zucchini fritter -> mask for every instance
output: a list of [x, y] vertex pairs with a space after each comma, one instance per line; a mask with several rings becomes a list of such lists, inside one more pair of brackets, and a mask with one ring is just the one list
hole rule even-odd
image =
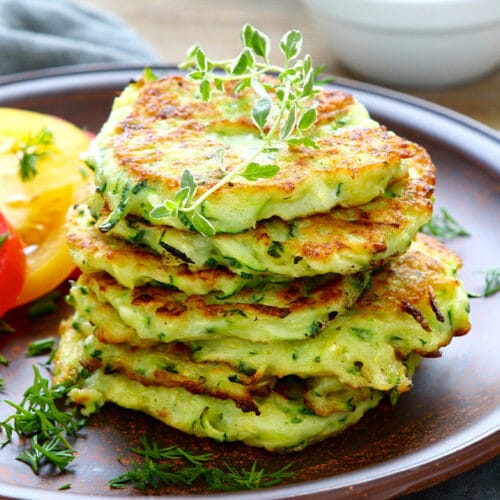
[[[317, 110], [316, 120], [301, 139], [271, 141], [276, 128], [265, 126], [261, 137], [251, 118], [257, 119], [254, 93], [248, 87], [222, 83], [207, 102], [199, 97], [199, 84], [177, 75], [152, 81], [146, 76], [130, 84], [115, 101], [110, 116], [93, 143], [87, 159], [97, 175], [95, 192], [69, 212], [67, 227], [69, 250], [82, 273], [72, 285], [68, 301], [76, 310], [61, 326], [61, 339], [54, 360], [54, 383], [77, 383], [69, 398], [92, 414], [108, 401], [146, 413], [182, 431], [223, 441], [238, 440], [273, 451], [295, 451], [346, 429], [389, 393], [391, 400], [411, 388], [413, 375], [422, 357], [436, 357], [452, 337], [469, 331], [467, 293], [455, 275], [462, 261], [437, 241], [417, 232], [431, 218], [436, 170], [425, 149], [388, 131], [370, 118], [366, 109], [349, 94], [327, 88], [311, 95], [303, 89], [299, 95]], [[254, 161], [266, 170], [279, 168], [275, 176], [251, 181], [239, 173]], [[289, 94], [269, 84], [269, 92], [278, 100]], [[292, 131], [296, 108], [290, 108], [286, 126]], [[273, 83], [268, 75], [262, 85]]]
[[[219, 234], [212, 238], [206, 238], [200, 234], [149, 224], [143, 220], [130, 216], [122, 220], [111, 230], [111, 234], [137, 245], [142, 245], [180, 265], [187, 264], [193, 268], [223, 266], [247, 278], [259, 273], [290, 277], [311, 276], [328, 273], [350, 274], [382, 265], [386, 260], [407, 250], [416, 233], [431, 217], [435, 178], [435, 168], [426, 152], [418, 147], [416, 154], [408, 163], [408, 176], [388, 186], [384, 194], [371, 202], [361, 206], [348, 208], [336, 208], [325, 214], [317, 214], [287, 222], [276, 217], [258, 223], [256, 228], [239, 234]], [[99, 196], [94, 196], [89, 202], [93, 213], [97, 216], [101, 213], [108, 215]]]
[[[197, 84], [179, 76], [169, 76], [153, 82], [138, 81], [130, 84], [116, 100], [110, 115], [93, 144], [88, 161], [95, 166], [97, 186], [113, 212], [139, 216], [153, 223], [187, 229], [191, 226], [174, 217], [155, 219], [150, 216], [151, 209], [169, 199], [173, 200], [180, 187], [182, 173], [188, 168], [198, 181], [197, 196], [201, 195], [217, 183], [223, 174], [215, 159], [216, 148], [223, 148], [227, 172], [249, 160], [263, 142], [249, 116], [254, 96], [249, 88], [237, 94], [230, 84], [208, 103], [200, 99]], [[275, 151], [263, 153], [252, 160], [262, 164], [273, 163], [281, 168], [273, 178], [250, 181], [238, 175], [211, 195], [202, 205], [202, 212], [218, 232], [236, 233], [254, 227], [257, 221], [275, 216], [288, 220], [320, 212], [327, 212], [336, 206], [355, 206], [366, 203], [383, 193], [390, 182], [405, 177], [407, 166], [405, 160], [415, 155], [414, 145], [377, 125], [362, 106], [347, 93], [326, 89], [316, 98], [318, 116], [316, 125], [307, 132], [317, 141], [318, 149], [283, 144]]]
[[281, 377], [291, 373], [302, 377], [321, 376], [334, 373], [343, 383], [353, 387], [369, 386], [386, 391], [394, 387], [401, 391], [409, 390], [410, 383], [406, 375], [405, 358], [412, 352], [425, 357], [439, 357], [439, 349], [449, 343], [453, 336], [464, 335], [470, 328], [468, 317], [469, 305], [466, 291], [455, 275], [461, 263], [459, 258], [436, 240], [419, 234], [409, 251], [388, 264], [384, 269], [373, 274], [372, 287], [365, 292], [350, 310], [334, 319], [319, 335], [306, 341], [274, 342], [272, 350], [263, 345], [232, 338], [190, 343], [196, 361], [224, 361], [236, 366], [243, 358], [250, 368], [256, 369], [265, 366], [266, 372]]
[[301, 450], [308, 445], [325, 439], [341, 432], [358, 421], [366, 411], [376, 406], [384, 395], [377, 391], [370, 391], [370, 398], [360, 401], [352, 409], [333, 413], [325, 417], [317, 415], [309, 410], [302, 399], [290, 399], [274, 391], [258, 400], [259, 415], [253, 412], [245, 412], [239, 408], [229, 398], [224, 400], [201, 394], [193, 394], [181, 387], [171, 387], [145, 386], [120, 374], [106, 374], [101, 370], [97, 370], [86, 380], [82, 389], [73, 389], [70, 394], [71, 401], [85, 405], [86, 413], [91, 413], [108, 401], [123, 407], [144, 412], [181, 431], [201, 437], [208, 437], [220, 442], [239, 441], [251, 446], [263, 447], [270, 451], [289, 452]]
[[254, 342], [268, 342], [273, 340], [307, 338], [318, 334], [332, 318], [350, 308], [356, 301], [368, 282], [367, 276], [360, 274], [344, 276], [336, 275], [327, 275], [315, 278], [304, 278], [285, 283], [266, 283], [254, 288], [244, 288], [229, 297], [219, 297], [216, 292], [203, 295], [188, 295], [184, 293], [155, 286], [145, 286], [132, 289], [120, 286], [113, 278], [104, 273], [83, 273], [72, 287], [69, 300], [81, 311], [80, 295], [96, 302], [106, 302], [113, 306], [124, 323], [137, 331], [138, 336], [144, 339], [168, 342], [201, 339], [216, 339], [229, 336], [234, 336]]
[[[344, 384], [355, 388], [370, 387], [385, 391], [394, 389], [402, 393], [411, 387], [408, 364], [412, 353], [429, 357], [437, 356], [441, 347], [449, 343], [453, 335], [462, 335], [469, 330], [467, 294], [455, 275], [461, 261], [437, 241], [421, 234], [409, 251], [373, 275], [371, 288], [364, 293], [350, 310], [333, 318], [328, 326], [311, 338], [293, 341], [276, 341], [264, 344], [232, 337], [186, 343], [192, 361], [227, 363], [235, 370], [234, 375], [238, 376], [242, 367], [257, 380], [256, 376], [281, 378], [290, 375], [297, 375], [303, 378], [336, 376]], [[87, 292], [75, 299], [81, 315], [97, 327], [91, 333], [102, 342], [112, 344], [123, 342], [145, 349], [153, 344], [143, 344], [136, 331], [123, 323], [115, 309], [92, 298]], [[176, 371], [182, 374], [184, 369], [181, 363], [175, 365]], [[75, 288], [73, 295], [82, 292]], [[147, 348], [142, 355], [147, 356]]]
[[[106, 344], [98, 340], [93, 334], [96, 329], [88, 322], [76, 314], [62, 327], [63, 338], [55, 363], [54, 381], [58, 383], [76, 379], [82, 367], [91, 372], [102, 367], [108, 372], [118, 372], [132, 380], [136, 380], [145, 385], [153, 385], [167, 387], [182, 387], [194, 394], [204, 394], [223, 399], [232, 399], [238, 407], [245, 411], [259, 412], [258, 407], [253, 399], [255, 395], [264, 395], [270, 392], [276, 381], [275, 377], [263, 377], [258, 373], [245, 372], [244, 368], [236, 371], [226, 363], [208, 362], [197, 363], [190, 359], [190, 351], [188, 347], [179, 343], [162, 344], [140, 349], [127, 344]], [[84, 342], [76, 364], [70, 368], [64, 358], [74, 359], [72, 352], [74, 345]]]
[[86, 205], [82, 204], [73, 207], [68, 213], [67, 238], [70, 254], [82, 272], [91, 273], [103, 271], [109, 274], [122, 286], [132, 288], [148, 285], [181, 291], [188, 295], [204, 295], [212, 292], [221, 298], [229, 297], [245, 287], [250, 288], [261, 285], [266, 282], [278, 282], [289, 281], [290, 277], [267, 274], [237, 274], [222, 266], [215, 266], [208, 268], [194, 268], [185, 263], [181, 263], [169, 253], [165, 255], [159, 255], [143, 245], [138, 245], [100, 232]]
[[[376, 406], [383, 396], [379, 391], [371, 390], [354, 391], [346, 388], [331, 393], [326, 397], [330, 402], [326, 403], [332, 410], [325, 416], [320, 416], [307, 406], [304, 397], [308, 390], [306, 384], [295, 377], [278, 382], [274, 389], [263, 395], [254, 395], [253, 401], [258, 411], [239, 406], [233, 399], [217, 397], [203, 393], [196, 394], [181, 385], [170, 387], [159, 385], [142, 384], [137, 377], [130, 378], [120, 373], [106, 373], [104, 368], [98, 368], [84, 379], [81, 388], [70, 391], [70, 400], [84, 406], [84, 414], [93, 413], [108, 401], [124, 407], [147, 413], [171, 426], [188, 433], [225, 442], [239, 440], [251, 446], [264, 447], [271, 451], [298, 451], [308, 445], [338, 433], [358, 421], [366, 411]], [[56, 360], [56, 380], [60, 382], [74, 381], [78, 374], [73, 368], [81, 357], [85, 340], [83, 336], [74, 330], [66, 323], [63, 327], [61, 343]]]

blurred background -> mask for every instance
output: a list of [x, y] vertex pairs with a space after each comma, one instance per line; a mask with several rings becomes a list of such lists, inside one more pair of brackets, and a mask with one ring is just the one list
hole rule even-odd
[[[340, 62], [336, 49], [317, 28], [311, 17], [311, 12], [300, 0], [81, 0], [77, 1], [82, 4], [117, 14], [131, 26], [157, 53], [161, 61], [174, 65], [183, 59], [187, 48], [196, 43], [200, 44], [211, 58], [235, 57], [240, 46], [239, 32], [243, 23], [251, 23], [271, 37], [274, 57], [279, 58], [277, 47], [282, 34], [293, 28], [301, 30], [304, 35], [303, 51], [311, 54], [315, 65], [325, 64], [327, 72], [333, 75], [369, 81], [365, 78], [351, 72]], [[426, 90], [390, 85], [393, 88], [440, 104], [478, 120], [496, 129], [500, 129], [500, 69], [497, 69], [470, 83], [448, 88]]]

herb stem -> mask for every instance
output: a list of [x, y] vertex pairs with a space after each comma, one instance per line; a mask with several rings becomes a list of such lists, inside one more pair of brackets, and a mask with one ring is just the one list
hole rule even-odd
[[124, 488], [128, 483], [141, 490], [151, 487], [179, 485], [191, 486], [195, 484], [203, 484], [211, 491], [231, 491], [262, 488], [278, 485], [295, 474], [289, 470], [293, 463], [289, 463], [278, 470], [270, 472], [260, 469], [255, 460], [249, 469], [239, 469], [226, 463], [222, 468], [212, 466], [204, 464], [211, 458], [212, 454], [194, 455], [189, 451], [174, 445], [166, 448], [160, 448], [156, 442], [151, 443], [144, 436], [139, 440], [143, 448], [131, 449], [131, 451], [143, 457], [145, 461], [140, 464], [131, 460], [131, 468], [126, 472], [108, 481], [110, 488]]
[[5, 434], [6, 438], [0, 445], [3, 446], [11, 442], [13, 434], [23, 437], [31, 436], [31, 449], [27, 448], [16, 458], [28, 464], [37, 475], [42, 464], [49, 462], [63, 471], [75, 457], [75, 451], [66, 436], [75, 436], [85, 421], [76, 417], [76, 411], [64, 411], [57, 408], [56, 401], [64, 397], [71, 388], [65, 385], [50, 386], [49, 380], [43, 377], [37, 367], [33, 364], [34, 378], [33, 385], [26, 389], [20, 405], [6, 399], [5, 403], [17, 410], [5, 420], [0, 422], [0, 430]]
[[[246, 72], [239, 75], [219, 73], [217, 72], [207, 72], [206, 76], [219, 79], [223, 81], [238, 81], [269, 73], [280, 73], [289, 68], [286, 60], [283, 67], [263, 63], [254, 62], [254, 68], [258, 68], [258, 71]], [[213, 68], [223, 70], [225, 70], [234, 60], [226, 60], [212, 61]], [[195, 67], [195, 63], [192, 61], [186, 61], [178, 65], [179, 69], [189, 69]]]
[[[318, 147], [315, 141], [303, 133], [315, 123], [317, 115], [316, 106], [312, 98], [320, 92], [315, 83], [315, 78], [318, 71], [313, 68], [311, 56], [306, 55], [303, 60], [298, 60], [302, 44], [302, 34], [295, 30], [287, 32], [280, 41], [280, 48], [285, 60], [282, 67], [270, 64], [268, 58], [270, 45], [268, 37], [247, 23], [240, 32], [244, 48], [234, 60], [210, 61], [200, 47], [196, 46], [188, 51], [187, 59], [178, 67], [189, 70], [187, 76], [190, 80], [199, 82], [199, 94], [204, 101], [209, 101], [213, 91], [224, 92], [224, 82], [236, 82], [233, 90], [236, 94], [250, 87], [257, 96], [251, 110], [251, 118], [262, 140], [261, 145], [247, 159], [239, 161], [229, 171], [224, 164], [224, 148], [219, 146], [215, 151], [214, 159], [224, 176], [197, 198], [198, 183], [189, 169], [184, 170], [180, 182], [180, 188], [172, 198], [153, 208], [149, 215], [154, 218], [176, 217], [187, 227], [209, 237], [216, 233], [215, 225], [203, 215], [203, 203], [238, 174], [250, 182], [274, 177], [280, 170], [279, 164], [260, 164], [257, 159], [267, 150], [276, 149], [279, 144], [301, 145], [314, 148]], [[276, 78], [271, 81], [260, 78], [266, 73], [275, 74]], [[108, 223], [114, 223], [110, 216]], [[259, 57], [264, 61], [256, 62]]]
[[[273, 140], [272, 138], [280, 127], [287, 106], [284, 103], [279, 109], [278, 117], [274, 122], [268, 133], [262, 138], [263, 142], [261, 146], [253, 155], [239, 163], [220, 180], [204, 193], [197, 198], [189, 205], [183, 208], [182, 212], [192, 212], [202, 205], [203, 202], [242, 171], [244, 167], [250, 164], [255, 160], [268, 148], [272, 145]], [[285, 98], [289, 93], [289, 84], [286, 83]], [[286, 103], [286, 98], [282, 100]]]
[[202, 203], [223, 186], [228, 183], [231, 179], [240, 173], [244, 167], [254, 161], [268, 146], [267, 141], [264, 141], [262, 146], [249, 158], [245, 160], [243, 160], [238, 164], [230, 171], [220, 180], [205, 192], [193, 201], [190, 205], [186, 206], [182, 209], [182, 212], [192, 212], [202, 205]]

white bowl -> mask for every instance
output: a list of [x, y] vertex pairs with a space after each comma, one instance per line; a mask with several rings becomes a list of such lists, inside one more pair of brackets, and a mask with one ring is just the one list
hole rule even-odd
[[494, 70], [500, 63], [500, 0], [302, 0], [309, 10], [313, 21], [324, 35], [336, 56], [344, 65], [363, 78], [386, 84], [417, 88], [443, 87], [468, 82]]

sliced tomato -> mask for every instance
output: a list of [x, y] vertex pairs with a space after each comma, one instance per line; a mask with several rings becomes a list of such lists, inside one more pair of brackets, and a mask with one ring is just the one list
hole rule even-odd
[[[69, 255], [65, 237], [65, 218], [68, 208], [79, 200], [92, 176], [79, 156], [89, 146], [89, 138], [86, 133], [69, 123], [55, 117], [27, 111], [8, 108], [0, 108], [0, 208], [21, 239], [26, 257], [26, 276], [23, 288], [17, 299], [16, 306], [24, 304], [44, 295], [56, 287], [70, 275], [75, 266]], [[38, 173], [32, 178], [24, 182], [19, 174], [20, 164], [16, 146], [43, 129], [49, 129], [54, 139], [54, 144], [49, 151], [38, 159], [36, 168]]]
[[10, 226], [4, 216], [0, 212], [0, 311], [0, 318], [11, 308], [15, 305], [24, 283], [26, 262], [21, 241], [14, 229]]
[[75, 265], [69, 254], [65, 234], [65, 217], [68, 206], [75, 197], [74, 186], [66, 185], [39, 194], [31, 201], [30, 210], [19, 230], [19, 234], [24, 244], [24, 250], [27, 266], [26, 281], [17, 301], [17, 305], [25, 304], [47, 293], [59, 285], [73, 270]]

